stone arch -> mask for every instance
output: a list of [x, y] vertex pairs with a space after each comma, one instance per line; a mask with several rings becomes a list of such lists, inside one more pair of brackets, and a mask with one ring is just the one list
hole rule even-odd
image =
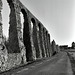
[[[10, 13], [10, 18], [9, 25], [10, 23], [9, 32], [9, 51], [7, 52], [12, 53], [21, 53], [21, 57], [22, 56], [24, 60], [23, 60], [25, 64], [26, 60], [26, 52], [25, 47], [23, 43], [23, 40], [21, 34], [21, 29], [20, 16], [20, 12], [19, 8], [20, 10], [19, 6], [16, 5], [15, 6], [13, 0], [7, 0], [8, 4], [9, 2], [10, 10], [11, 10]], [[15, 7], [17, 6], [17, 8]], [[16, 8], [16, 9], [15, 10], [15, 8]]]
[[50, 40], [50, 34], [48, 32], [48, 43], [49, 47], [48, 45], [49, 49], [49, 55], [51, 58], [52, 52]]
[[46, 31], [46, 45], [47, 57], [49, 57], [49, 53], [48, 42], [48, 31]]
[[23, 42], [26, 48], [26, 55], [27, 61], [29, 61], [33, 60], [32, 53], [33, 55], [31, 48], [30, 36], [29, 33], [30, 35], [29, 28], [29, 22], [27, 12], [26, 13], [25, 9], [21, 9], [21, 11], [23, 15], [24, 19], [23, 28]]
[[[20, 18], [21, 18], [21, 36], [22, 36], [22, 39], [23, 39], [23, 30], [24, 30], [24, 17], [23, 15], [22, 12], [20, 12]], [[23, 41], [23, 40], [22, 41]]]
[[31, 22], [31, 32], [33, 35], [33, 26], [35, 25], [35, 21], [32, 17]]
[[20, 14], [20, 20], [21, 18], [20, 22], [21, 20], [20, 24], [21, 22], [20, 26], [21, 24], [20, 29], [21, 27], [20, 31], [18, 31], [19, 40], [19, 44], [21, 55], [22, 61], [21, 62], [22, 64], [26, 62], [27, 58], [26, 57], [26, 46], [24, 44], [24, 26], [25, 18], [24, 20], [25, 14], [24, 16], [24, 11], [25, 10], [21, 9]]
[[17, 29], [17, 25], [16, 14], [14, 4], [12, 1], [13, 0], [9, 1], [11, 0], [7, 0], [8, 4], [9, 2], [10, 12], [10, 16], [9, 25], [10, 23], [9, 32], [9, 51], [7, 52], [12, 53], [20, 53], [20, 51], [18, 39]]
[[35, 41], [33, 41], [37, 38], [36, 37], [34, 38], [36, 30], [37, 29], [34, 29], [36, 25], [35, 19], [33, 18], [32, 17], [30, 22], [31, 24], [30, 25], [31, 29], [30, 33], [31, 31], [31, 38], [32, 50], [34, 60], [36, 60], [36, 51], [35, 48], [36, 50], [35, 45]]
[[42, 30], [41, 25], [42, 24], [38, 23], [39, 31], [39, 33], [40, 45], [42, 52], [42, 56], [45, 57], [43, 45], [43, 40], [42, 36], [43, 38], [42, 34]]
[[[21, 38], [24, 44], [27, 41], [25, 40], [25, 36], [24, 35], [26, 34], [27, 30], [30, 27], [27, 25], [27, 22], [28, 22], [27, 12], [25, 11], [25, 9], [22, 8], [20, 12], [20, 16], [22, 19], [21, 20], [22, 23], [21, 23], [21, 26], [20, 27], [21, 27], [21, 35], [22, 37]], [[21, 16], [22, 16], [22, 17]], [[26, 28], [27, 28], [27, 29]], [[26, 31], [26, 32], [25, 31]]]
[[36, 58], [39, 58], [40, 56], [39, 46], [38, 42], [38, 38], [37, 33], [38, 31], [35, 19], [33, 18], [31, 18], [31, 22], [33, 23], [33, 35], [32, 33], [33, 41], [36, 53]]
[[46, 45], [45, 41], [46, 43], [45, 34], [45, 30], [43, 26], [43, 39], [44, 43], [45, 53], [45, 58], [47, 56], [46, 53]]
[[47, 40], [46, 33], [46, 29], [44, 27], [44, 34], [45, 46], [46, 56], [47, 58]]

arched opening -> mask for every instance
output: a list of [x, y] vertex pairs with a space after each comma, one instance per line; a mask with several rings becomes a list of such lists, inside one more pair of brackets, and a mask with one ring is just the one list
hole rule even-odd
[[2, 14], [3, 26], [3, 34], [6, 38], [7, 41], [9, 38], [9, 19], [10, 9], [8, 4], [6, 0], [4, 0], [6, 1], [2, 0], [3, 2], [3, 4]]
[[8, 53], [10, 49], [9, 46], [9, 28], [10, 24], [9, 26], [9, 20], [10, 8], [7, 2], [7, 0], [3, 1], [5, 0], [2, 0], [3, 5], [2, 10], [2, 27], [3, 33], [2, 31], [3, 39], [3, 40], [5, 44], [8, 51]]
[[46, 30], [46, 45], [47, 57], [49, 57], [49, 53], [48, 42], [48, 32]]
[[38, 33], [40, 29], [38, 25], [37, 29]]
[[33, 34], [33, 26], [35, 22], [34, 23], [33, 19], [31, 19], [31, 34]]
[[39, 23], [37, 28], [39, 36], [39, 39], [41, 45], [41, 24]]
[[21, 22], [21, 32], [22, 38], [23, 40], [23, 36], [24, 24], [24, 18], [22, 12], [20, 12]]
[[[22, 30], [23, 32], [23, 41], [26, 48], [26, 57], [27, 61], [32, 61], [33, 60], [32, 53], [33, 55], [32, 51], [30, 38], [30, 29], [29, 31], [30, 27], [29, 29], [29, 23], [27, 14], [25, 10], [26, 9], [21, 9], [21, 11], [23, 15], [24, 22], [22, 22], [23, 26], [22, 24], [23, 28]], [[32, 27], [33, 29], [33, 24]]]
[[32, 35], [33, 37], [33, 41], [35, 49], [36, 53], [35, 51], [36, 55], [35, 53], [37, 59], [38, 58], [40, 57], [40, 53], [38, 43], [38, 39], [37, 32], [37, 28], [36, 23], [34, 18], [32, 18], [31, 21], [33, 24], [33, 31]]

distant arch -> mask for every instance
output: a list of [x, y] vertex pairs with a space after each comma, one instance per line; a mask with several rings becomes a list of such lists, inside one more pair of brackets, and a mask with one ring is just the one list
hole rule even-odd
[[31, 18], [31, 22], [33, 23], [33, 32], [32, 37], [33, 35], [33, 41], [36, 53], [36, 58], [39, 58], [40, 56], [39, 46], [38, 41], [38, 35], [37, 37], [38, 33], [36, 32], [38, 32], [37, 28], [37, 24], [35, 19], [33, 18]]
[[42, 52], [42, 56], [45, 57], [45, 55], [43, 45], [43, 37], [42, 39], [43, 35], [42, 36], [43, 32], [41, 27], [41, 23], [38, 23], [39, 31], [39, 35], [40, 45]]
[[22, 29], [23, 33], [23, 41], [26, 48], [26, 57], [27, 61], [33, 60], [32, 59], [32, 53], [30, 40], [29, 31], [29, 24], [27, 12], [26, 13], [25, 9], [21, 9], [21, 11], [23, 15], [24, 20], [23, 27], [23, 31]]

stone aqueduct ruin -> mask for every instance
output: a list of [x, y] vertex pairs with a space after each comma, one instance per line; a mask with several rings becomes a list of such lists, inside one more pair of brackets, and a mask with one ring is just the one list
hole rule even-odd
[[[22, 59], [18, 59], [21, 63], [23, 59], [23, 63], [30, 61], [31, 61], [35, 60], [39, 58], [48, 57], [52, 56], [53, 51], [52, 51], [50, 40], [50, 35], [47, 30], [43, 25], [30, 11], [18, 0], [7, 0], [8, 3], [10, 8], [10, 20], [9, 25], [10, 23], [9, 30], [9, 46], [8, 50], [3, 41], [3, 37], [2, 24], [2, 17], [1, 13], [2, 7], [2, 1], [0, 0], [0, 44], [2, 48], [0, 49], [2, 50], [4, 46], [4, 50], [3, 50], [5, 54], [4, 55], [6, 54], [7, 58], [8, 59], [12, 59], [12, 56], [15, 56], [16, 54], [20, 54], [15, 57], [17, 57], [16, 60], [19, 56], [19, 58], [22, 57], [20, 58]], [[23, 34], [22, 31], [22, 26], [21, 21], [20, 12], [22, 13], [24, 18], [23, 29]], [[12, 61], [9, 62], [11, 66], [11, 64], [10, 62]], [[54, 46], [54, 45], [52, 46], [53, 48]], [[9, 61], [5, 60], [7, 61], [5, 63]], [[16, 61], [15, 59], [14, 63]]]

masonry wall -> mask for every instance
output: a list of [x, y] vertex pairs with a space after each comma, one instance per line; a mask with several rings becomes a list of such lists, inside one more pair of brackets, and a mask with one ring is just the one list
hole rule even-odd
[[[22, 50], [21, 49], [19, 45], [20, 45], [20, 41], [25, 48], [27, 61], [32, 61], [38, 58], [41, 58], [47, 56], [45, 57], [49, 57], [48, 42], [49, 44], [47, 36], [48, 31], [47, 30], [42, 24], [36, 17], [31, 14], [33, 13], [29, 13], [31, 12], [18, 0], [13, 0], [15, 1], [11, 0], [12, 1], [8, 0], [7, 0], [9, 4], [11, 10], [10, 17], [10, 27], [9, 31], [10, 29], [9, 34], [9, 42], [11, 46], [10, 45], [11, 50], [8, 52], [16, 53], [14, 52], [18, 53]], [[21, 36], [21, 32], [22, 34], [21, 29], [21, 24], [20, 13], [21, 11], [24, 17], [24, 26], [23, 33], [24, 31], [23, 35], [23, 39]], [[41, 26], [43, 26], [43, 30], [42, 31]], [[33, 28], [31, 24], [31, 22], [33, 24]], [[12, 22], [14, 21], [15, 21], [13, 25]], [[15, 41], [14, 45], [13, 42], [13, 41]], [[13, 51], [12, 48], [12, 47], [14, 47]], [[12, 38], [10, 37], [15, 36]], [[11, 29], [15, 28], [14, 29], [14, 30]], [[36, 43], [35, 41], [36, 39]], [[43, 41], [45, 42], [42, 42]]]
[[[22, 64], [22, 60], [21, 53], [10, 53], [9, 55], [8, 53], [8, 58], [6, 62], [3, 64], [2, 63], [4, 62], [4, 58], [1, 57], [0, 60], [0, 71], [5, 71], [13, 68], [18, 66]], [[2, 60], [1, 61], [1, 59], [2, 59]]]
[[[6, 46], [8, 46], [7, 49], [8, 47], [8, 51], [3, 43], [3, 47], [4, 46], [6, 50], [5, 49], [5, 53], [4, 55], [6, 54], [7, 59], [5, 63], [3, 63], [7, 65], [1, 70], [12, 69], [10, 68], [15, 67], [22, 64], [26, 64], [28, 62], [39, 59], [40, 58], [48, 57], [52, 56], [52, 54], [55, 50], [56, 52], [56, 46], [54, 41], [52, 44], [52, 49], [51, 46], [50, 39], [50, 35], [48, 31], [44, 26], [30, 11], [18, 0], [7, 0], [8, 5], [9, 4], [10, 9], [10, 13], [9, 17], [10, 15], [9, 25], [10, 23], [9, 27], [10, 25], [9, 30], [9, 37], [8, 42]], [[1, 13], [2, 7], [2, 1], [0, 0], [0, 36], [2, 40], [2, 34], [3, 36], [2, 29], [2, 17]], [[22, 30], [21, 17], [20, 15], [22, 12], [24, 20], [23, 27], [23, 28]], [[2, 41], [1, 39], [0, 42]], [[3, 67], [2, 64], [1, 66]]]
[[8, 54], [7, 67], [5, 68], [10, 69], [21, 64], [22, 62], [22, 58], [20, 53], [12, 53]]

